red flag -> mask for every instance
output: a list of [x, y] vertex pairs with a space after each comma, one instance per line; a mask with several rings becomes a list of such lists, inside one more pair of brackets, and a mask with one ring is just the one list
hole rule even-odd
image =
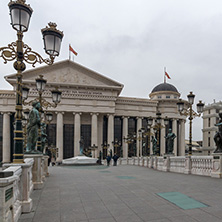
[[77, 56], [77, 52], [69, 45], [69, 50]]
[[165, 75], [166, 75], [168, 79], [171, 79], [168, 73], [165, 71]]

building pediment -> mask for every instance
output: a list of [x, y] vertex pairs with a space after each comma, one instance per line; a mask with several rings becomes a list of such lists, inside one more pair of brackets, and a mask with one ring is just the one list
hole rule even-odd
[[[56, 85], [62, 88], [67, 86], [69, 88], [79, 88], [83, 87], [98, 88], [108, 88], [113, 89], [119, 91], [118, 94], [122, 91], [123, 85], [96, 72], [89, 69], [69, 60], [64, 61], [55, 63], [51, 66], [45, 66], [26, 71], [23, 74], [23, 82], [29, 84], [35, 84], [35, 80], [39, 75], [43, 75], [46, 80], [48, 85]], [[9, 75], [5, 77], [6, 81], [15, 86], [16, 80], [16, 76], [14, 73], [13, 75]]]

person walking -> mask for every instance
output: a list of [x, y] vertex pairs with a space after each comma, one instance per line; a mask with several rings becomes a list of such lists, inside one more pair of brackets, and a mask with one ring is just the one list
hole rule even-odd
[[110, 165], [111, 157], [109, 154], [106, 158], [107, 162], [107, 166], [109, 166]]
[[119, 157], [115, 154], [117, 153], [114, 153], [113, 160], [114, 161], [113, 166], [117, 166], [117, 161]]

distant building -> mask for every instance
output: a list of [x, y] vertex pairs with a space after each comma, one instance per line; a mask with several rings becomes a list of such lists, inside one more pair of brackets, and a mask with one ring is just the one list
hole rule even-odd
[[217, 124], [219, 121], [219, 112], [222, 112], [222, 101], [218, 102], [215, 102], [215, 101], [211, 104], [209, 104], [204, 107], [204, 110], [202, 118], [203, 118], [203, 130], [202, 128], [203, 136], [203, 151], [205, 151], [205, 153], [212, 153], [216, 148], [214, 140], [214, 137], [218, 129], [219, 128], [214, 125]]
[[[156, 135], [160, 148], [160, 155], [166, 154], [166, 144], [165, 137], [170, 127], [177, 137], [174, 142], [174, 151], [175, 155], [185, 155], [185, 116], [181, 116], [177, 110], [177, 104], [180, 94], [174, 86], [165, 82], [160, 84], [153, 88], [148, 99], [124, 97], [120, 96], [123, 85], [107, 77], [71, 61], [67, 60], [58, 62], [51, 66], [43, 66], [39, 68], [28, 70], [23, 73], [23, 83], [30, 88], [28, 101], [35, 99], [38, 95], [35, 79], [42, 75], [47, 81], [46, 89], [42, 95], [46, 100], [51, 101], [51, 91], [56, 87], [63, 92], [61, 101], [56, 108], [48, 108], [53, 114], [53, 120], [47, 128], [48, 140], [48, 145], [58, 148], [58, 161], [78, 155], [80, 151], [80, 139], [83, 138], [84, 153], [87, 155], [91, 152], [93, 156], [98, 157], [100, 150], [103, 154], [103, 158], [111, 150], [124, 158], [152, 154], [152, 146], [150, 136], [153, 135], [153, 131], [147, 128], [147, 121], [148, 117], [152, 117], [154, 126], [157, 111], [161, 113], [162, 125], [164, 124], [164, 117], [170, 118], [169, 126], [161, 128]], [[6, 81], [10, 83], [14, 88], [14, 90], [0, 90], [0, 154], [0, 161], [8, 162], [12, 159], [13, 147], [13, 127], [15, 107], [15, 99], [16, 73], [5, 77]], [[143, 142], [138, 140], [131, 143], [126, 143], [126, 138], [134, 133], [139, 137], [139, 129], [143, 128], [148, 131], [147, 136]], [[118, 140], [118, 146], [115, 146], [115, 140]], [[32, 108], [25, 105], [24, 108]], [[109, 147], [104, 145], [109, 143]]]

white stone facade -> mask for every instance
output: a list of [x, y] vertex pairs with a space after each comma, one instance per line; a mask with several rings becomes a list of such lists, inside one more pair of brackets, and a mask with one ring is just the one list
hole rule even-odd
[[216, 149], [216, 146], [214, 141], [214, 137], [218, 128], [215, 124], [218, 123], [219, 119], [219, 113], [222, 112], [222, 103], [221, 101], [219, 102], [214, 102], [211, 104], [209, 104], [204, 107], [203, 118], [203, 130], [202, 128], [203, 136], [203, 151], [205, 151], [206, 155], [208, 152], [211, 153]]
[[[167, 90], [159, 91], [152, 91], [148, 99], [124, 97], [120, 96], [123, 85], [74, 62], [67, 60], [53, 64], [52, 66], [46, 66], [39, 68], [32, 69], [23, 73], [23, 83], [30, 88], [28, 101], [35, 99], [38, 95], [35, 84], [35, 79], [42, 74], [47, 81], [46, 91], [42, 94], [44, 98], [51, 102], [51, 91], [57, 87], [62, 93], [61, 103], [55, 108], [47, 109], [53, 113], [53, 121], [50, 123], [56, 126], [55, 140], [58, 151], [57, 161], [60, 162], [67, 157], [64, 156], [67, 141], [64, 137], [65, 133], [64, 125], [68, 125], [73, 133], [68, 139], [73, 143], [72, 151], [74, 156], [79, 155], [79, 142], [81, 138], [81, 134], [84, 130], [82, 126], [89, 126], [91, 146], [95, 145], [97, 148], [92, 153], [93, 157], [98, 157], [99, 151], [103, 151], [102, 146], [105, 140], [109, 145], [108, 149], [114, 152], [115, 128], [115, 118], [118, 117], [121, 124], [121, 143], [123, 158], [127, 158], [129, 146], [123, 139], [129, 134], [130, 128], [130, 119], [134, 118], [135, 122], [135, 133], [138, 133], [139, 128], [143, 126], [143, 120], [149, 117], [156, 118], [156, 112], [161, 112], [161, 118], [167, 117], [171, 119], [171, 126], [173, 131], [176, 135], [174, 146], [174, 151], [175, 155], [185, 155], [185, 117], [180, 115], [177, 110], [177, 104], [180, 94], [176, 91]], [[10, 149], [7, 149], [11, 143], [9, 132], [11, 128], [9, 114], [13, 113], [15, 109], [15, 92], [10, 90], [6, 91], [1, 90], [0, 93], [0, 111], [3, 115], [3, 162], [9, 162], [10, 158]], [[159, 139], [160, 143], [160, 156], [166, 152], [165, 147], [165, 142], [166, 128], [162, 128]], [[4, 78], [15, 87], [16, 81], [15, 73]], [[137, 156], [141, 153], [141, 144], [137, 140], [136, 144]], [[151, 155], [153, 151], [149, 147]], [[30, 107], [24, 106], [24, 108], [32, 108]], [[146, 140], [150, 143], [150, 139]], [[106, 123], [104, 121], [105, 117]]]

